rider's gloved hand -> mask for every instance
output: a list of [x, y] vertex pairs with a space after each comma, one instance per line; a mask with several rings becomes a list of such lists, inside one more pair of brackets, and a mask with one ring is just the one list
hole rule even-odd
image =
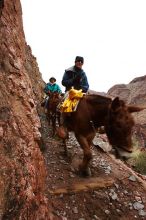
[[74, 82], [77, 83], [79, 83], [81, 79], [81, 75], [76, 75], [74, 78]]
[[47, 93], [49, 96], [51, 92], [49, 91]]

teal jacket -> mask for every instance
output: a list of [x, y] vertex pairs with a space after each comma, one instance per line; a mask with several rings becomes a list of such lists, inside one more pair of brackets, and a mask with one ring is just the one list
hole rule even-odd
[[44, 91], [47, 95], [49, 91], [50, 92], [55, 92], [62, 93], [61, 89], [58, 84], [54, 83], [55, 84], [47, 83], [44, 89]]

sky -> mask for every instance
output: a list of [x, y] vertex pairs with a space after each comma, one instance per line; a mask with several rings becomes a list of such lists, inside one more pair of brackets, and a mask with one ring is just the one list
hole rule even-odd
[[44, 81], [48, 82], [50, 77], [54, 76], [57, 80], [57, 83], [64, 89], [61, 84], [61, 80], [65, 70], [66, 69], [74, 65], [75, 56], [83, 56], [85, 61], [83, 67], [89, 81], [90, 89], [100, 92], [107, 92], [110, 88], [116, 84], [127, 84], [136, 77], [146, 75], [146, 0], [40, 0], [21, 0], [23, 19], [23, 27], [27, 44], [31, 47], [33, 55], [37, 58], [37, 62]]

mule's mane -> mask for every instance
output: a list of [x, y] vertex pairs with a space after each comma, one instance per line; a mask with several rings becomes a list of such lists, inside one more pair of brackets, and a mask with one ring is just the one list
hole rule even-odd
[[110, 104], [112, 101], [112, 99], [108, 97], [100, 95], [94, 94], [88, 94], [90, 95], [86, 95], [87, 102], [88, 100], [90, 103], [97, 104]]

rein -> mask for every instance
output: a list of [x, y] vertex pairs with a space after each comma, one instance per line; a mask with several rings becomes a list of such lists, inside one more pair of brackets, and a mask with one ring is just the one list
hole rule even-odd
[[93, 121], [91, 117], [90, 111], [89, 110], [87, 102], [87, 97], [86, 99], [87, 93], [84, 97], [86, 102], [87, 109], [89, 117], [89, 122], [93, 131], [96, 133], [97, 132]]

